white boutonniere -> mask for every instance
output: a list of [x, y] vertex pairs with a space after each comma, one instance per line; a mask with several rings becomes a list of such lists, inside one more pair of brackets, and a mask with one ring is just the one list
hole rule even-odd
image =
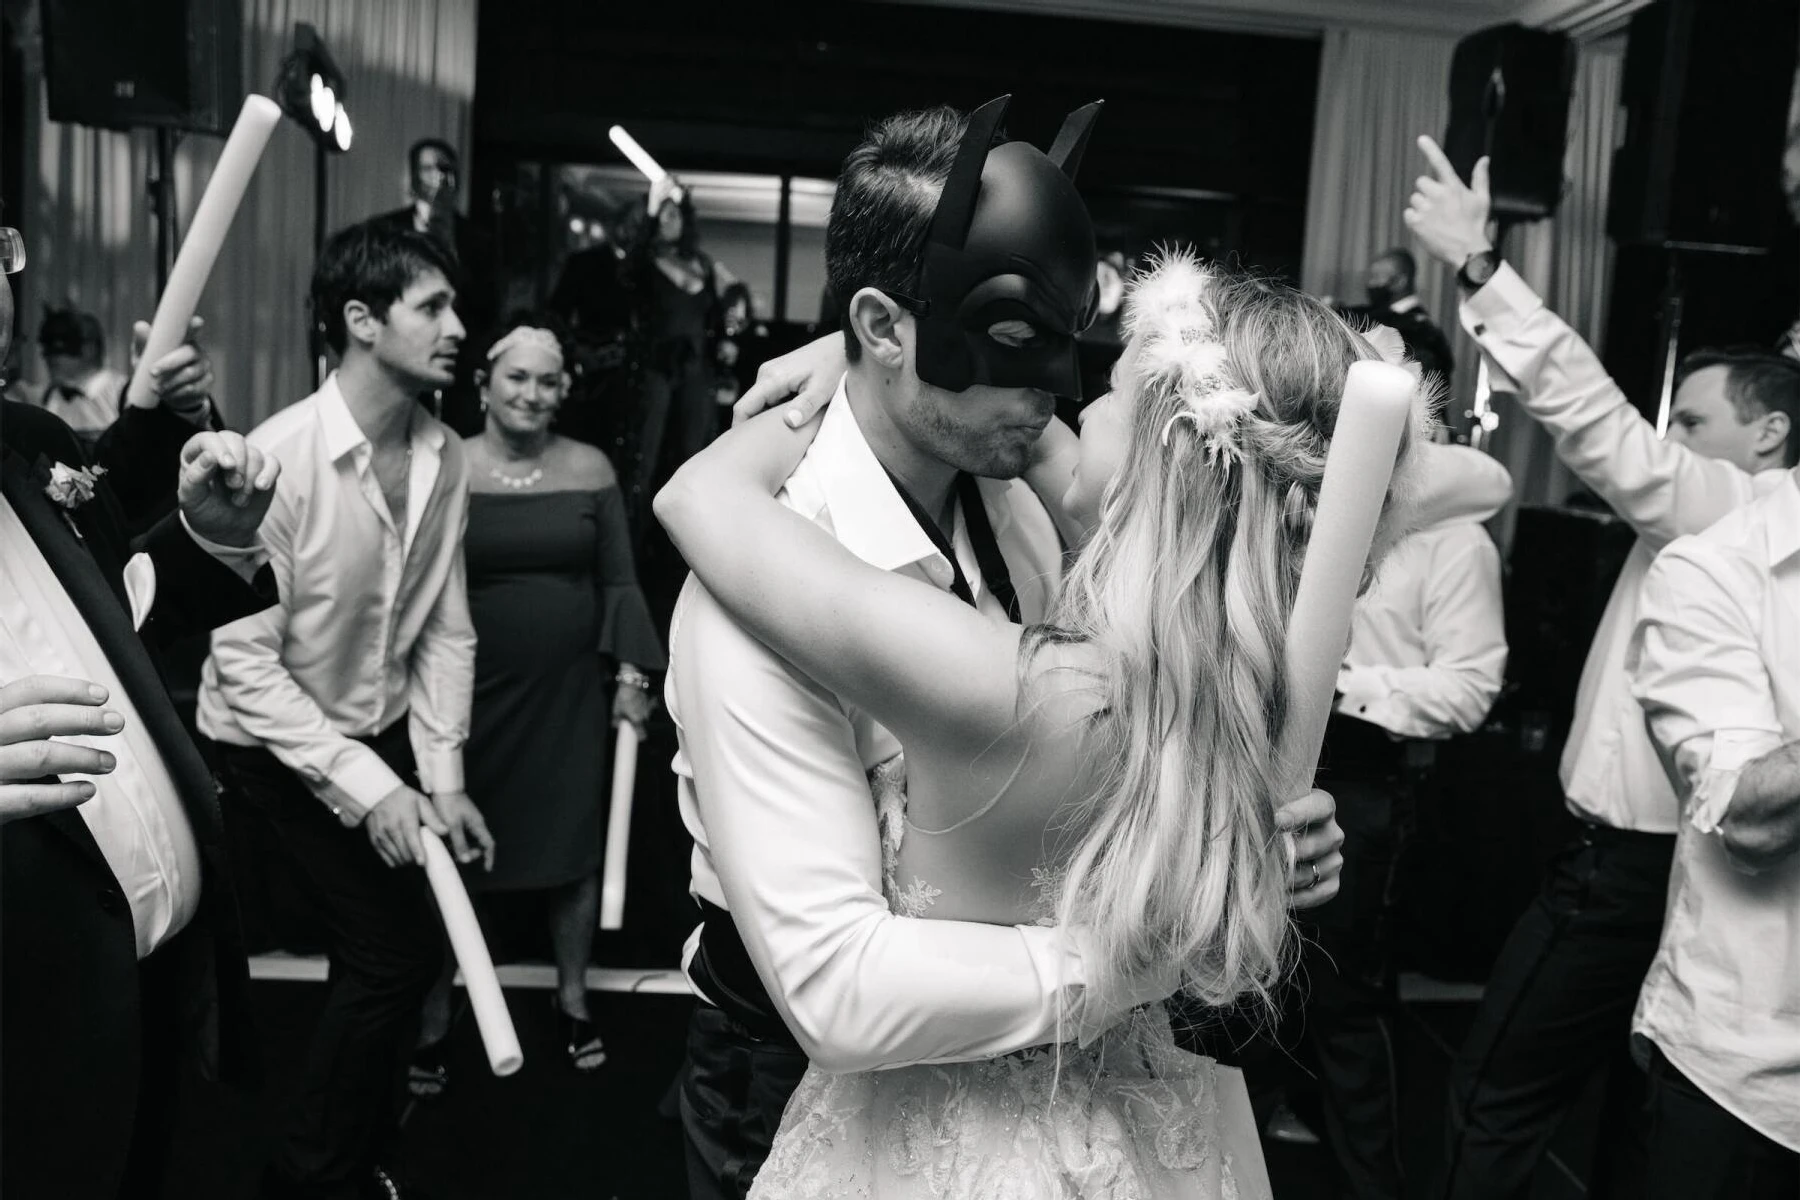
[[75, 511], [93, 499], [99, 477], [107, 473], [104, 467], [76, 468], [58, 462], [52, 466], [49, 479], [44, 488], [45, 495], [64, 510], [62, 516], [79, 539], [82, 535], [72, 516]]
[[107, 472], [104, 467], [74, 468], [59, 462], [52, 467], [50, 478], [44, 490], [47, 497], [71, 513], [94, 497], [98, 478]]

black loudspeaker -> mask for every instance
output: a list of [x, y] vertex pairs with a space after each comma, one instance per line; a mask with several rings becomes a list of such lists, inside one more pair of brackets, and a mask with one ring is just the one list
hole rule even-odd
[[1450, 78], [1451, 119], [1443, 142], [1447, 156], [1466, 181], [1480, 156], [1490, 157], [1490, 181], [1494, 215], [1504, 218], [1535, 220], [1554, 213], [1564, 191], [1564, 160], [1576, 50], [1568, 36], [1509, 24], [1477, 32], [1459, 42], [1453, 54]]
[[1800, 36], [1800, 8], [1791, 0], [1732, 0], [1727, 6], [1695, 0], [1660, 0], [1632, 16], [1624, 77], [1625, 136], [1614, 157], [1607, 231], [1614, 241], [1691, 249], [1760, 250], [1769, 248], [1785, 215], [1780, 175]]
[[49, 114], [53, 120], [114, 129], [161, 126], [222, 135], [228, 134], [244, 98], [241, 0], [45, 0], [41, 7]]

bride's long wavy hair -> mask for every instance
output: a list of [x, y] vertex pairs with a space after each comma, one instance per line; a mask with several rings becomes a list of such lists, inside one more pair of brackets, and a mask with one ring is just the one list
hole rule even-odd
[[[1080, 642], [1099, 650], [1091, 744], [1101, 766], [1099, 785], [1067, 820], [1059, 921], [1093, 931], [1099, 987], [1118, 986], [1128, 974], [1176, 963], [1185, 993], [1216, 1007], [1251, 997], [1265, 1006], [1291, 955], [1288, 860], [1274, 817], [1296, 776], [1277, 759], [1290, 701], [1283, 657], [1286, 634], [1343, 387], [1351, 363], [1385, 356], [1324, 303], [1278, 283], [1206, 269], [1180, 254], [1164, 258], [1133, 291], [1127, 348], [1114, 375], [1116, 400], [1128, 406], [1129, 446], [1125, 463], [1105, 489], [1097, 528], [1065, 581], [1047, 621], [1027, 634], [1022, 669], [1050, 644]], [[1168, 339], [1205, 342], [1211, 360], [1199, 372]], [[1392, 491], [1384, 541], [1394, 537]]]

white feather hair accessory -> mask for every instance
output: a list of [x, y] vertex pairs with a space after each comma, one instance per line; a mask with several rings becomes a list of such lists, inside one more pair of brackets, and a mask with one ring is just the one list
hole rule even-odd
[[1168, 446], [1177, 421], [1190, 421], [1205, 446], [1209, 461], [1240, 459], [1242, 453], [1234, 435], [1241, 420], [1258, 406], [1260, 395], [1243, 387], [1232, 371], [1209, 300], [1214, 279], [1191, 252], [1178, 250], [1165, 253], [1133, 283], [1127, 309], [1126, 332], [1139, 346], [1134, 364], [1147, 386], [1169, 386], [1183, 406], [1163, 427], [1162, 443]]

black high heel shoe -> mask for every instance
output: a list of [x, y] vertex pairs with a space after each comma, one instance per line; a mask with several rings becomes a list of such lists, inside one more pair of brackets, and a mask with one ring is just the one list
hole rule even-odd
[[552, 1002], [558, 1017], [566, 1055], [571, 1066], [579, 1072], [588, 1073], [596, 1070], [606, 1062], [607, 1055], [603, 1041], [595, 1025], [588, 1019], [574, 1017], [563, 1008], [558, 997], [553, 992]]

